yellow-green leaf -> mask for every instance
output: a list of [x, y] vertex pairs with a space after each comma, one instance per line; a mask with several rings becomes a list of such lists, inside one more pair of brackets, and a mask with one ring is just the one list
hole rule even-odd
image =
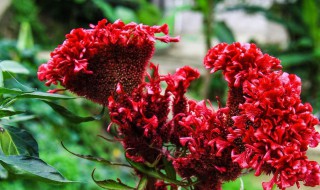
[[2, 127], [0, 125], [0, 147], [4, 155], [19, 155], [19, 153], [18, 149], [15, 144], [9, 132]]

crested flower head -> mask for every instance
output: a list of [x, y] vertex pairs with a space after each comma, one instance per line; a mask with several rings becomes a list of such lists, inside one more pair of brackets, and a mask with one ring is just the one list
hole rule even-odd
[[282, 68], [278, 59], [267, 54], [263, 54], [259, 48], [257, 48], [255, 44], [241, 43], [237, 42], [230, 45], [223, 43], [217, 45], [210, 49], [204, 59], [204, 64], [207, 69], [211, 69], [211, 72], [215, 72], [219, 70], [223, 71], [224, 76], [230, 87], [239, 87], [244, 80], [256, 78], [260, 76]]
[[[51, 58], [47, 63], [40, 66], [38, 72], [38, 77], [40, 81], [45, 81], [48, 86], [52, 84], [56, 85], [59, 83], [67, 89], [79, 95], [87, 98], [102, 105], [107, 105], [108, 97], [114, 93], [118, 82], [122, 85], [125, 91], [130, 93], [136, 87], [140, 84], [145, 73], [146, 67], [150, 60], [155, 50], [154, 46], [156, 39], [166, 43], [179, 41], [179, 38], [172, 38], [168, 36], [168, 26], [165, 24], [161, 26], [149, 26], [133, 23], [125, 24], [119, 20], [113, 23], [108, 23], [106, 19], [102, 19], [96, 26], [91, 25], [91, 29], [85, 29], [81, 28], [75, 29], [66, 35], [66, 40], [51, 53]], [[158, 37], [154, 35], [161, 32], [165, 36]]]
[[209, 50], [204, 60], [205, 66], [213, 71], [222, 70], [224, 77], [228, 83], [229, 89], [227, 104], [227, 109], [225, 125], [227, 132], [226, 138], [228, 143], [231, 143], [231, 157], [233, 161], [243, 168], [254, 169], [257, 176], [262, 173], [273, 174], [273, 178], [269, 182], [263, 183], [264, 190], [271, 190], [273, 185], [277, 185], [280, 189], [285, 189], [302, 181], [307, 186], [315, 186], [320, 184], [320, 177], [319, 163], [307, 159], [306, 152], [309, 146], [316, 147], [320, 141], [320, 135], [315, 129], [315, 125], [319, 124], [318, 120], [312, 113], [312, 107], [307, 103], [303, 104], [300, 98], [301, 88], [301, 79], [295, 75], [282, 72], [279, 60], [261, 52], [254, 44], [245, 44], [237, 43], [229, 44], [221, 43]]

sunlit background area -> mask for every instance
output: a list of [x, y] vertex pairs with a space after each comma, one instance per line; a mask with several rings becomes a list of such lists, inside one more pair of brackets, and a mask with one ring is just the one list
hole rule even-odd
[[[50, 52], [64, 41], [66, 35], [74, 28], [86, 28], [104, 18], [111, 22], [120, 19], [126, 23], [133, 22], [154, 25], [169, 24], [170, 36], [180, 36], [182, 40], [178, 43], [170, 44], [156, 43], [156, 55], [152, 58], [152, 62], [160, 65], [160, 74], [173, 73], [177, 68], [187, 65], [200, 69], [201, 77], [192, 84], [187, 96], [198, 100], [206, 98], [211, 100], [215, 104], [217, 95], [223, 103], [226, 101], [227, 85], [220, 72], [210, 76], [203, 66], [203, 58], [209, 48], [221, 42], [231, 43], [237, 41], [245, 43], [256, 43], [262, 51], [280, 59], [285, 72], [296, 74], [302, 79], [302, 101], [311, 103], [315, 116], [320, 117], [320, 0], [314, 0], [47, 0], [0, 0], [0, 60], [9, 60], [22, 64], [29, 72], [18, 72], [5, 77], [5, 85], [11, 88], [45, 91], [50, 89], [37, 80], [37, 70], [39, 66], [50, 58]], [[9, 178], [0, 166], [0, 190], [28, 190], [32, 189], [51, 190], [90, 190], [101, 189], [91, 180], [91, 173], [96, 168], [95, 177], [101, 179], [111, 178], [115, 180], [119, 178], [128, 184], [136, 184], [134, 173], [126, 168], [105, 165], [76, 157], [62, 147], [61, 141], [70, 151], [86, 155], [96, 155], [115, 162], [126, 162], [123, 154], [124, 150], [119, 142], [110, 142], [98, 136], [101, 135], [107, 137], [106, 130], [109, 124], [108, 118], [104, 116], [101, 120], [79, 123], [76, 118], [67, 118], [53, 110], [47, 103], [34, 99], [17, 101], [13, 106], [18, 110], [24, 110], [28, 114], [15, 118], [15, 122], [9, 124], [29, 131], [34, 136], [39, 145], [40, 157], [60, 172], [67, 178], [78, 182], [59, 186], [26, 179]], [[80, 116], [98, 115], [103, 108], [82, 98], [76, 98], [68, 101], [56, 101], [61, 105]], [[253, 173], [248, 173], [242, 177], [245, 190], [262, 190], [261, 182], [269, 180], [269, 176], [255, 177]], [[224, 190], [240, 190], [240, 180], [224, 184]], [[308, 152], [310, 159], [320, 161], [320, 153], [318, 149], [312, 149]], [[70, 96], [76, 96], [68, 92], [62, 92]], [[300, 187], [303, 190], [315, 188]], [[288, 190], [298, 189], [293, 187]]]

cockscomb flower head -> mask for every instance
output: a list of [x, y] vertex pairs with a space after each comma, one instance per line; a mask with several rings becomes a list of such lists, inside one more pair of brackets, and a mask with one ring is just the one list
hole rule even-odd
[[[85, 29], [81, 28], [75, 29], [66, 35], [66, 40], [51, 53], [51, 58], [47, 63], [40, 66], [38, 72], [38, 77], [40, 81], [45, 81], [48, 86], [52, 84], [56, 85], [59, 83], [67, 89], [75, 93], [80, 96], [83, 96], [97, 103], [107, 106], [108, 97], [114, 93], [118, 83], [121, 84], [126, 92], [130, 92], [141, 83], [143, 77], [147, 66], [155, 50], [154, 45], [156, 40], [164, 42], [177, 42], [180, 38], [172, 38], [168, 36], [168, 26], [165, 24], [161, 26], [148, 26], [134, 23], [124, 24], [120, 19], [113, 23], [108, 23], [106, 19], [102, 19], [96, 26], [91, 25], [91, 29]], [[154, 35], [162, 32], [164, 36], [158, 37]]]
[[[209, 50], [204, 59], [204, 66], [214, 72], [221, 70], [229, 88], [226, 105], [215, 109], [208, 100], [197, 101], [188, 99], [186, 93], [191, 82], [201, 76], [197, 70], [187, 66], [177, 69], [174, 74], [160, 75], [157, 66], [150, 64], [152, 75], [145, 71], [154, 52], [155, 41], [170, 42], [177, 42], [178, 38], [168, 37], [168, 25], [156, 26], [147, 26], [135, 23], [125, 24], [119, 20], [114, 23], [109, 23], [104, 19], [90, 29], [74, 29], [66, 36], [66, 40], [51, 53], [51, 60], [39, 67], [38, 78], [42, 81], [46, 81], [46, 85], [61, 85], [78, 95], [108, 107], [111, 123], [117, 125], [115, 137], [124, 145], [126, 157], [132, 161], [145, 164], [148, 168], [147, 177], [152, 179], [147, 182], [147, 186], [156, 189], [165, 189], [169, 186], [176, 188], [175, 180], [164, 177], [158, 172], [176, 172], [186, 181], [196, 183], [191, 183], [195, 190], [220, 190], [224, 182], [237, 179], [244, 171], [253, 170], [257, 176], [263, 173], [273, 175], [272, 179], [262, 185], [265, 190], [271, 190], [275, 184], [282, 190], [301, 182], [308, 186], [320, 186], [320, 167], [317, 162], [308, 160], [306, 153], [308, 147], [316, 147], [320, 141], [320, 136], [314, 127], [320, 122], [312, 113], [311, 104], [301, 102], [301, 80], [297, 76], [283, 72], [279, 59], [262, 53], [254, 44], [238, 43], [229, 44], [221, 43]], [[139, 176], [146, 175], [143, 171], [135, 168]], [[164, 33], [162, 37], [155, 36], [156, 33]], [[160, 175], [162, 179], [155, 179]]]
[[227, 110], [225, 109], [220, 109], [216, 111], [211, 107], [207, 106], [205, 101], [197, 102], [189, 99], [188, 104], [188, 110], [184, 115], [184, 117], [180, 118], [179, 123], [187, 133], [183, 134], [186, 136], [180, 136], [181, 145], [189, 151], [177, 158], [173, 159], [173, 165], [178, 173], [185, 178], [197, 177], [198, 182], [195, 186], [195, 189], [200, 190], [212, 189], [213, 190], [220, 190], [223, 182], [233, 180], [240, 176], [242, 169], [239, 164], [233, 161], [231, 155], [231, 151], [234, 145], [227, 140], [226, 129], [224, 125], [226, 118], [224, 116]]
[[320, 184], [320, 175], [319, 164], [313, 161], [309, 161], [306, 155], [308, 147], [316, 147], [320, 141], [320, 135], [314, 128], [320, 122], [312, 113], [312, 107], [307, 103], [303, 104], [300, 99], [301, 87], [301, 80], [295, 75], [286, 73], [281, 70], [280, 60], [263, 53], [253, 44], [247, 44], [235, 43], [230, 45], [222, 43], [209, 50], [204, 60], [205, 66], [213, 72], [218, 70], [222, 70], [224, 77], [228, 83], [229, 90], [226, 108], [226, 121], [224, 125], [227, 132], [227, 141], [233, 145], [231, 152], [231, 157], [233, 161], [243, 168], [252, 169], [256, 170], [255, 175], [259, 175], [262, 173], [273, 174], [273, 178], [268, 182], [263, 184], [264, 190], [271, 190], [275, 184], [281, 189], [285, 189], [296, 184], [299, 188], [299, 182], [303, 182], [307, 186], [315, 186]]
[[[146, 79], [149, 81], [144, 81], [130, 94], [124, 91], [122, 86], [119, 84], [116, 91], [117, 95], [116, 97], [110, 96], [108, 105], [111, 121], [118, 125], [118, 134], [126, 151], [126, 156], [136, 162], [146, 162], [153, 163], [160, 157], [166, 156], [166, 151], [163, 151], [163, 144], [169, 141], [172, 136], [177, 136], [180, 131], [174, 129], [177, 127], [170, 116], [171, 112], [175, 107], [179, 107], [188, 106], [183, 102], [181, 106], [181, 101], [175, 101], [177, 97], [183, 97], [186, 92], [186, 88], [189, 86], [191, 81], [199, 77], [199, 73], [197, 70], [187, 66], [177, 69], [176, 73], [172, 75], [168, 74], [163, 76], [159, 74], [157, 66], [150, 64], [153, 74], [151, 75], [147, 74]], [[160, 84], [166, 84], [165, 90]]]
[[244, 80], [248, 80], [253, 79], [265, 74], [282, 68], [278, 59], [267, 54], [263, 54], [259, 48], [257, 48], [255, 44], [241, 43], [237, 42], [229, 45], [225, 43], [221, 43], [217, 45], [210, 49], [204, 59], [204, 64], [207, 69], [211, 69], [212, 73], [222, 69], [225, 79], [230, 87], [239, 87]]

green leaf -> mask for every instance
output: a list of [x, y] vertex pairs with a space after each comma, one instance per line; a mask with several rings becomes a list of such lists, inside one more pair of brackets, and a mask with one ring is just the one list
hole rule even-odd
[[2, 123], [6, 123], [4, 124], [10, 123], [14, 123], [30, 120], [36, 118], [36, 116], [34, 115], [18, 115], [20, 116], [16, 116], [9, 118], [11, 119], [2, 119]]
[[124, 23], [137, 22], [138, 22], [138, 20], [136, 16], [134, 11], [133, 10], [122, 6], [119, 6], [115, 8], [114, 14], [115, 14], [117, 18], [121, 18], [121, 19]]
[[240, 176], [239, 180], [240, 178], [240, 190], [244, 190], [244, 183], [242, 178]]
[[5, 129], [1, 127], [0, 128], [0, 147], [3, 153], [3, 154], [8, 155], [19, 155], [19, 153], [18, 149], [13, 140], [9, 132]]
[[145, 3], [140, 3], [140, 7], [136, 12], [137, 15], [139, 19], [139, 22], [149, 25], [154, 25], [159, 24], [160, 19], [161, 21], [162, 15], [160, 9], [156, 6], [148, 2], [143, 2]]
[[26, 130], [11, 126], [4, 126], [4, 128], [9, 134], [10, 135], [13, 142], [18, 151], [19, 155], [21, 155], [39, 157], [38, 144], [31, 134], [28, 132]]
[[281, 61], [281, 62], [284, 67], [288, 67], [302, 64], [306, 62], [314, 60], [313, 59], [313, 54], [311, 53], [289, 53], [291, 54], [287, 54], [279, 55], [278, 57]]
[[92, 161], [100, 163], [106, 165], [113, 165], [120, 166], [131, 167], [131, 166], [124, 164], [118, 163], [114, 163], [103, 158], [91, 156], [92, 155], [83, 155], [75, 153], [67, 149], [61, 141], [61, 144], [65, 150], [66, 150], [70, 153], [78, 157]]
[[10, 72], [20, 74], [29, 74], [29, 71], [23, 66], [19, 63], [15, 61], [9, 60], [5, 60], [0, 62], [0, 67], [2, 70], [2, 71], [6, 72]]
[[144, 190], [147, 184], [148, 180], [149, 179], [145, 176], [143, 176], [140, 180], [140, 181], [136, 189], [139, 190]]
[[3, 72], [0, 66], [0, 87], [3, 87], [4, 85], [4, 79]]
[[0, 112], [0, 118], [6, 117], [19, 114], [24, 113], [23, 111], [15, 111], [7, 109], [1, 109]]
[[163, 158], [164, 168], [167, 176], [172, 179], [176, 179], [176, 172], [172, 164], [173, 163], [167, 160], [168, 159]]
[[93, 170], [92, 174], [92, 178], [95, 183], [102, 188], [110, 190], [134, 190], [135, 188], [129, 186], [122, 183], [123, 182], [119, 182], [112, 180], [108, 179], [108, 180], [99, 181], [94, 179], [94, 174], [95, 170]]
[[42, 92], [27, 92], [29, 93], [24, 93], [20, 95], [17, 96], [17, 98], [35, 98], [45, 100], [50, 100], [67, 99], [74, 99], [74, 97], [67, 96], [59, 94], [48, 93]]
[[226, 22], [216, 22], [214, 26], [214, 29], [215, 35], [218, 39], [221, 42], [225, 42], [229, 44], [233, 43], [234, 41], [235, 43], [235, 38], [232, 32], [229, 27], [224, 23]]
[[133, 161], [126, 157], [127, 160], [132, 167], [146, 175], [157, 179], [161, 179], [161, 180], [181, 186], [189, 186], [193, 185], [198, 182], [191, 183], [188, 183], [180, 181], [170, 178], [164, 174], [154, 168], [149, 167], [141, 163], [138, 163]]
[[29, 93], [31, 92], [26, 92], [22, 91], [19, 89], [11, 89], [3, 87], [0, 87], [0, 94], [6, 94], [19, 95], [25, 93]]
[[3, 178], [4, 179], [8, 178], [8, 173], [6, 169], [2, 167], [1, 163], [0, 166], [0, 182]]
[[59, 94], [49, 93], [33, 91], [23, 91], [19, 89], [13, 89], [2, 87], [0, 87], [0, 94], [6, 94], [13, 95], [17, 95], [16, 98], [34, 98], [48, 100], [68, 99], [74, 99], [74, 97], [67, 96]]
[[74, 122], [74, 123], [78, 123], [92, 121], [101, 119], [101, 116], [102, 118], [104, 111], [104, 107], [101, 113], [99, 115], [86, 117], [81, 117], [76, 115], [62, 106], [59, 105], [53, 102], [51, 102], [43, 100], [43, 102], [45, 102], [47, 104], [54, 110], [62, 116], [68, 120]]
[[8, 156], [0, 155], [0, 162], [3, 167], [9, 172], [11, 176], [20, 177], [18, 178], [23, 177], [29, 179], [46, 182], [49, 183], [59, 184], [64, 183], [70, 183], [74, 181], [72, 181], [66, 180], [56, 169], [49, 165], [39, 158], [35, 157], [27, 156]]
[[22, 52], [23, 51], [34, 48], [34, 43], [32, 34], [31, 27], [29, 22], [22, 22], [20, 26], [20, 28], [18, 40], [17, 45], [17, 49]]
[[103, 15], [107, 18], [112, 22], [113, 22], [118, 18], [115, 15], [114, 11], [111, 5], [107, 3], [103, 0], [92, 0], [93, 3], [99, 8], [100, 8], [103, 13]]

